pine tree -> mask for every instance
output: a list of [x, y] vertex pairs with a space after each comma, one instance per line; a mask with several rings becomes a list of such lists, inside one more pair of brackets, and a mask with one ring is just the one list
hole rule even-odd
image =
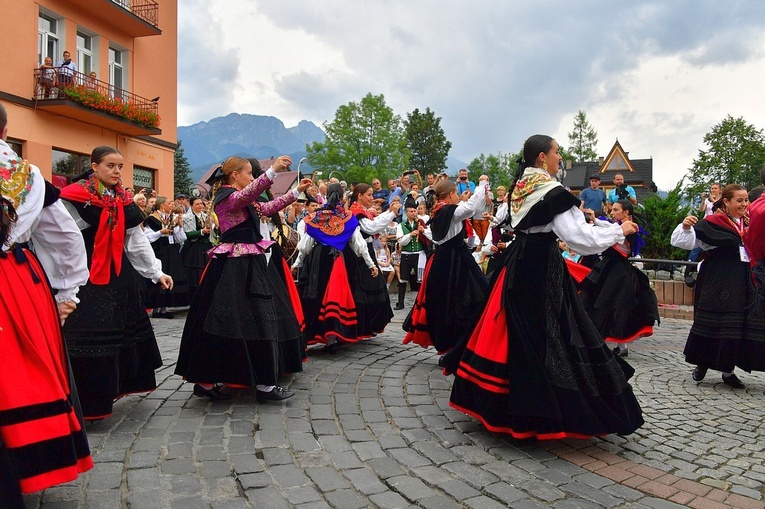
[[190, 165], [184, 154], [184, 150], [181, 145], [180, 139], [178, 142], [178, 147], [175, 152], [174, 159], [174, 191], [175, 195], [182, 194], [188, 195], [190, 189], [194, 183], [190, 176]]
[[580, 162], [595, 161], [597, 157], [596, 147], [597, 143], [597, 133], [589, 123], [586, 114], [583, 110], [579, 110], [575, 117], [574, 122], [573, 131], [569, 133], [570, 154], [575, 157], [575, 162]]
[[407, 115], [404, 125], [407, 146], [411, 153], [410, 164], [413, 168], [418, 169], [423, 176], [429, 173], [439, 174], [445, 167], [449, 151], [452, 145], [447, 139], [440, 124], [442, 117], [436, 117], [433, 111], [428, 107], [423, 113], [417, 108]]

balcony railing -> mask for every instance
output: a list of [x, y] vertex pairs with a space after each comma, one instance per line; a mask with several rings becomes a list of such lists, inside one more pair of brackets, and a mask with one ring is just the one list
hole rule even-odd
[[111, 0], [112, 2], [129, 11], [139, 18], [153, 26], [158, 28], [158, 4], [152, 0]]
[[49, 67], [34, 69], [34, 90], [33, 99], [51, 103], [63, 100], [72, 101], [88, 108], [106, 113], [148, 128], [158, 128], [160, 121], [157, 100], [151, 100], [147, 99], [85, 74], [64, 68]]

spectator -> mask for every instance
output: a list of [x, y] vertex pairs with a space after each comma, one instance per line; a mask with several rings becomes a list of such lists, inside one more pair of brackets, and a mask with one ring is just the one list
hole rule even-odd
[[72, 59], [69, 51], [63, 51], [63, 59], [57, 62], [56, 67], [58, 68], [57, 83], [64, 87], [73, 85], [74, 77], [77, 72], [77, 67], [75, 63]]
[[175, 206], [179, 205], [183, 206], [184, 214], [190, 210], [190, 205], [189, 200], [186, 194], [177, 194], [175, 200]]
[[483, 174], [479, 179], [479, 186], [483, 184], [486, 189], [485, 197], [476, 206], [471, 221], [473, 229], [479, 240], [478, 245], [483, 244], [489, 229], [489, 219], [484, 216], [493, 214], [493, 195], [490, 191], [489, 184], [489, 177]]
[[504, 203], [506, 198], [507, 190], [505, 186], [499, 185], [496, 189], [496, 196], [493, 202], [495, 212], [500, 207], [502, 203]]
[[212, 230], [211, 223], [208, 219], [208, 214], [204, 201], [198, 197], [193, 197], [190, 201], [190, 210], [183, 215], [183, 227], [186, 237], [181, 254], [181, 258], [185, 269], [191, 297], [195, 294], [203, 272], [208, 260], [207, 253], [213, 246], [210, 240], [210, 234]]
[[323, 206], [326, 202], [327, 185], [323, 182], [322, 182], [317, 185], [318, 192], [316, 197], [317, 199], [318, 205]]
[[714, 204], [720, 199], [721, 189], [722, 189], [720, 183], [713, 183], [710, 187], [710, 193], [705, 192], [701, 194], [701, 202], [699, 206], [699, 211], [705, 215], [702, 217], [706, 217], [714, 213], [713, 208]]
[[97, 73], [92, 70], [89, 74], [88, 78], [83, 84], [85, 88], [90, 90], [97, 91], [99, 87], [98, 86]]
[[393, 267], [390, 254], [390, 251], [386, 243], [382, 242], [378, 237], [373, 240], [373, 246], [375, 250], [377, 263], [382, 274], [385, 279], [387, 289], [390, 290], [390, 285], [396, 273]]
[[167, 306], [174, 307], [187, 306], [190, 300], [185, 268], [181, 260], [179, 248], [187, 238], [183, 225], [183, 214], [175, 214], [173, 203], [164, 196], [160, 196], [156, 198], [155, 211], [144, 220], [144, 232], [150, 243], [156, 259], [161, 261], [163, 271], [172, 277], [174, 284], [172, 289], [159, 289], [156, 285], [147, 283], [144, 303], [147, 308], [155, 308], [151, 317], [171, 319], [175, 316], [167, 311]]
[[381, 185], [381, 181], [377, 178], [372, 179], [372, 185], [374, 202], [380, 205], [383, 212], [387, 210], [388, 206], [388, 199], [391, 193], [391, 191], [387, 189], [383, 189]]
[[417, 205], [424, 202], [424, 196], [419, 193], [419, 185], [416, 183], [412, 183], [410, 186], [409, 196], [415, 203]]
[[439, 175], [437, 179], [437, 181], [449, 180], [448, 174], [444, 171], [442, 171]]
[[636, 196], [636, 192], [632, 186], [625, 185], [624, 175], [617, 173], [614, 177], [613, 181], [615, 187], [608, 194], [608, 211], [610, 214], [610, 206], [621, 199], [628, 199], [633, 205], [637, 205], [638, 202]]
[[592, 210], [596, 217], [604, 216], [607, 203], [607, 199], [606, 194], [603, 190], [599, 188], [601, 180], [599, 175], [595, 174], [589, 177], [590, 188], [583, 189], [579, 195], [582, 208]]
[[471, 194], [475, 192], [475, 184], [468, 179], [468, 170], [463, 168], [459, 170], [457, 181], [457, 195], [462, 196], [465, 190], [470, 190]]
[[398, 281], [400, 274], [401, 251], [401, 247], [399, 243], [395, 241], [394, 245], [394, 249], [391, 253], [391, 263], [394, 269], [396, 280]]
[[427, 185], [422, 191], [422, 195], [425, 196], [427, 195], [428, 191], [432, 189], [435, 184], [437, 180], [436, 176], [434, 173], [430, 172], [426, 174], [426, 177]]
[[305, 218], [316, 211], [321, 205], [315, 200], [311, 199], [306, 202], [302, 216], [303, 216], [296, 225], [295, 230], [297, 231], [301, 238], [305, 235], [306, 229]]
[[43, 65], [40, 65], [38, 82], [42, 90], [42, 96], [46, 98], [50, 97], [52, 89], [56, 86], [56, 70], [53, 65], [51, 57], [45, 57]]

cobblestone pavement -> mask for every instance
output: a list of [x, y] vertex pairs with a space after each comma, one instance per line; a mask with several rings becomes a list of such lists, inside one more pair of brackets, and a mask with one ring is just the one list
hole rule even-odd
[[96, 466], [79, 480], [27, 498], [28, 507], [56, 508], [225, 509], [248, 508], [378, 508], [627, 507], [741, 507], [764, 508], [765, 374], [740, 374], [747, 390], [730, 390], [713, 371], [700, 385], [692, 381], [681, 352], [691, 322], [666, 318], [654, 337], [642, 339], [631, 347], [628, 359], [638, 372], [632, 382], [645, 413], [646, 425], [630, 437], [611, 436], [581, 441], [522, 442], [488, 432], [480, 424], [447, 406], [451, 381], [440, 373], [435, 352], [401, 344], [404, 311], [399, 311], [385, 333], [367, 342], [341, 347], [335, 356], [313, 351], [303, 373], [283, 379], [297, 395], [283, 404], [257, 404], [252, 391], [239, 390], [231, 401], [213, 401], [192, 396], [192, 387], [173, 374], [183, 322], [183, 312], [175, 320], [153, 320], [166, 365], [157, 372], [159, 388], [151, 394], [127, 397], [116, 403], [113, 417], [86, 427]]

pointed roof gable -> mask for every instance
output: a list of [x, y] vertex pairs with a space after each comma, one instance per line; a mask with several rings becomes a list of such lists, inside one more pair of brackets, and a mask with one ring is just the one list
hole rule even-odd
[[[636, 174], [635, 168], [630, 161], [627, 154], [623, 149], [617, 139], [604, 161], [600, 166], [598, 173], [602, 175], [608, 173], [612, 176], [607, 180], [613, 180], [612, 175], [631, 173]], [[629, 176], [624, 174], [625, 180], [629, 180]]]

